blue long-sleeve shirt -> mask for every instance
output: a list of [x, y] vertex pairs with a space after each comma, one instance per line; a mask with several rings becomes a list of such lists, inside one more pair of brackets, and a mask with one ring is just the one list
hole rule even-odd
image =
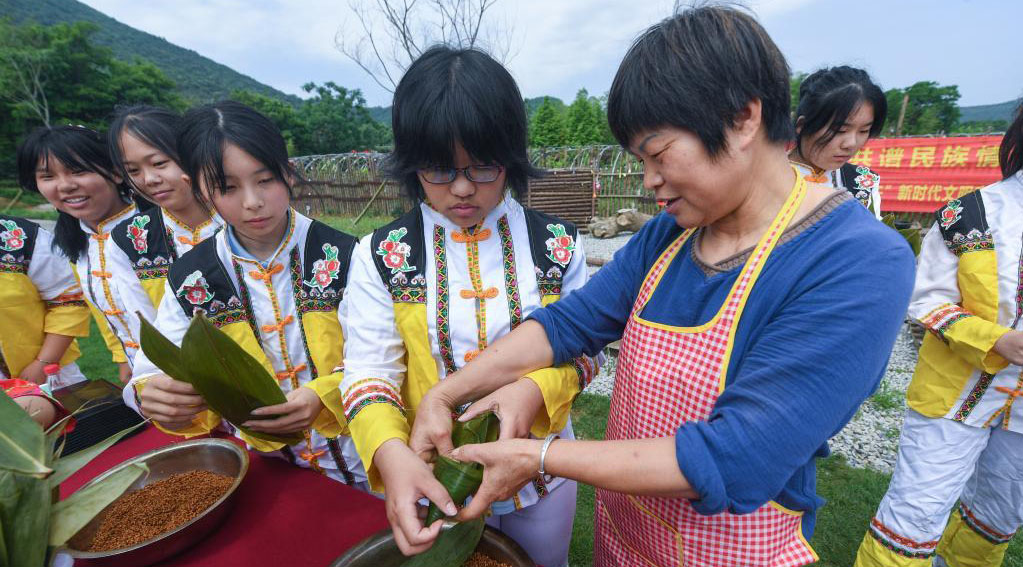
[[[901, 235], [878, 222], [856, 201], [835, 197], [801, 222], [796, 221], [773, 251], [750, 295], [736, 333], [725, 386], [707, 422], [684, 422], [675, 433], [676, 457], [681, 471], [699, 496], [691, 502], [700, 514], [749, 513], [771, 500], [791, 509], [805, 512], [802, 528], [807, 539], [812, 535], [816, 511], [824, 502], [816, 493], [815, 458], [829, 455], [827, 441], [851, 419], [859, 405], [878, 385], [906, 311], [913, 284], [914, 256]], [[668, 214], [654, 216], [583, 288], [530, 316], [544, 326], [558, 364], [584, 353], [592, 355], [621, 336], [642, 281], [657, 258], [682, 231]], [[673, 326], [695, 326], [706, 322], [718, 311], [742, 269], [742, 263], [710, 275], [694, 259], [692, 237], [673, 260], [641, 314], [644, 319]]]

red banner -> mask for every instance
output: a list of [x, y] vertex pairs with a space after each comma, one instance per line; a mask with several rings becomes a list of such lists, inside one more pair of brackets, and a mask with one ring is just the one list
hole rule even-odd
[[999, 180], [1001, 176], [998, 161], [998, 154], [1001, 136], [982, 136], [930, 138], [890, 138], [872, 139], [850, 162], [865, 165], [881, 175], [882, 212], [933, 212], [950, 200]]

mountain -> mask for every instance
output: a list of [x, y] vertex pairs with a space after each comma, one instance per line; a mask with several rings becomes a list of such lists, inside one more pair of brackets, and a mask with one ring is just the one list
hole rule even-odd
[[[284, 93], [188, 49], [177, 46], [161, 38], [128, 26], [76, 0], [0, 0], [0, 16], [8, 18], [15, 24], [29, 21], [44, 25], [85, 21], [95, 23], [99, 27], [93, 38], [96, 43], [110, 48], [119, 59], [129, 60], [136, 56], [151, 61], [176, 83], [181, 94], [195, 102], [209, 102], [225, 98], [234, 90], [242, 89], [252, 91], [294, 104], [300, 101], [298, 97]], [[159, 8], [173, 12], [172, 3], [168, 3]]]
[[960, 107], [961, 114], [960, 119], [961, 123], [981, 121], [992, 121], [1003, 120], [1010, 123], [1013, 119], [1013, 114], [1020, 103], [1023, 99], [1018, 99], [996, 104], [981, 105]]

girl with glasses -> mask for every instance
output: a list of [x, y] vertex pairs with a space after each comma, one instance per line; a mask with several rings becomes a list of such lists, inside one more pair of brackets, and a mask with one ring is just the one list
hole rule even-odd
[[[427, 463], [406, 445], [417, 407], [427, 390], [462, 367], [535, 310], [582, 286], [587, 276], [576, 227], [561, 219], [522, 207], [510, 194], [523, 195], [529, 178], [539, 174], [528, 162], [525, 109], [518, 88], [508, 71], [482, 51], [434, 47], [411, 65], [395, 91], [392, 114], [395, 147], [389, 162], [391, 173], [417, 204], [409, 213], [362, 239], [354, 255], [346, 324], [345, 378], [341, 390], [348, 423], [374, 489], [386, 489], [389, 510], [413, 508], [424, 495], [454, 515], [454, 503], [433, 476]], [[518, 541], [538, 564], [553, 566], [566, 564], [576, 500], [575, 482], [559, 479], [549, 482], [537, 475], [504, 501], [495, 502], [488, 522]], [[581, 357], [561, 365], [524, 373], [516, 384], [531, 420], [516, 421], [500, 407], [501, 438], [555, 434], [572, 439], [569, 411], [571, 402], [595, 371], [593, 359]], [[394, 532], [405, 553], [417, 553], [429, 546], [410, 546], [401, 529]], [[436, 534], [441, 521], [423, 530]]]

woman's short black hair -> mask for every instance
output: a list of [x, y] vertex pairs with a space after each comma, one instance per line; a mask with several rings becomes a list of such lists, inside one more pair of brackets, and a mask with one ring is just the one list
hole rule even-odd
[[291, 181], [296, 175], [293, 167], [289, 161], [286, 143], [277, 126], [265, 116], [247, 105], [234, 101], [227, 100], [191, 109], [184, 115], [179, 123], [176, 139], [180, 166], [190, 178], [193, 194], [200, 203], [210, 203], [201, 186], [223, 193], [227, 185], [223, 162], [224, 147], [228, 144], [233, 144], [263, 164], [274, 177], [285, 184], [291, 193]]
[[530, 164], [527, 143], [527, 121], [523, 99], [513, 78], [503, 66], [483, 51], [476, 49], [457, 49], [446, 46], [435, 46], [424, 52], [407, 70], [395, 90], [392, 108], [393, 150], [385, 164], [388, 175], [398, 181], [413, 201], [420, 201], [425, 196], [416, 170], [428, 166], [454, 167], [455, 144], [461, 144], [473, 159], [485, 164], [499, 164], [505, 168], [507, 183], [518, 197], [525, 195], [529, 179], [541, 173]]
[[999, 160], [1002, 175], [1005, 180], [1014, 175], [1023, 168], [1023, 102], [1017, 107], [1014, 120], [1007, 130], [1000, 145]]
[[824, 134], [815, 141], [814, 145], [819, 148], [824, 146], [834, 138], [850, 116], [856, 111], [863, 102], [869, 102], [873, 108], [874, 117], [870, 130], [869, 137], [875, 137], [881, 133], [887, 114], [887, 100], [885, 94], [864, 70], [847, 66], [839, 66], [818, 70], [805, 78], [800, 85], [796, 121], [801, 122], [796, 138], [799, 151], [803, 151], [802, 145], [803, 138], [824, 130]]
[[791, 139], [789, 68], [783, 55], [759, 23], [750, 15], [735, 8], [717, 5], [689, 8], [650, 27], [632, 45], [619, 67], [608, 95], [608, 118], [611, 131], [622, 146], [628, 148], [631, 139], [639, 133], [663, 126], [671, 126], [688, 130], [698, 136], [709, 155], [714, 158], [725, 147], [725, 130], [732, 127], [739, 112], [752, 100], [760, 100], [762, 108], [762, 121], [768, 141], [787, 142]]
[[169, 109], [145, 105], [136, 106], [118, 107], [115, 111], [110, 127], [108, 137], [109, 152], [114, 165], [127, 184], [139, 193], [139, 188], [135, 186], [124, 165], [124, 158], [120, 140], [123, 133], [130, 134], [146, 144], [158, 150], [180, 165], [176, 142], [176, 128], [181, 116]]
[[[130, 191], [115, 180], [115, 170], [110, 158], [105, 138], [97, 131], [85, 127], [69, 125], [37, 128], [30, 133], [17, 149], [18, 183], [26, 190], [40, 193], [36, 181], [36, 171], [41, 161], [44, 167], [48, 167], [49, 158], [55, 158], [71, 171], [85, 170], [96, 173], [115, 185], [122, 198], [128, 203]], [[66, 212], [59, 212], [54, 232], [54, 247], [58, 249], [72, 262], [77, 262], [81, 254], [87, 250], [88, 237], [81, 227], [79, 220]]]

